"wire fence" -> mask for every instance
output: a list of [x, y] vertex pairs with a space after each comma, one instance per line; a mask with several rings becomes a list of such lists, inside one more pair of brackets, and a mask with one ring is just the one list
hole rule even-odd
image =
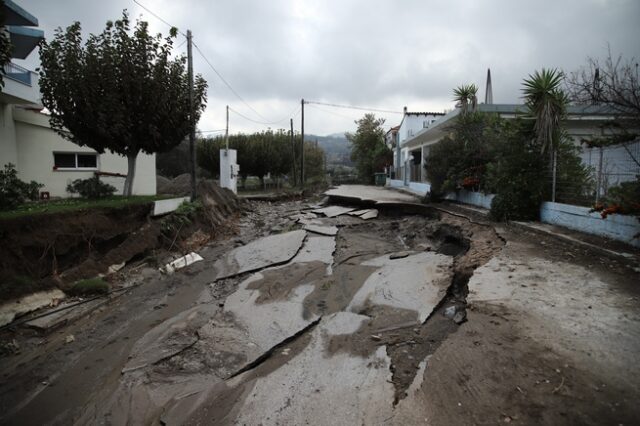
[[580, 154], [581, 164], [574, 160], [568, 155], [563, 156], [561, 152], [556, 153], [551, 170], [547, 178], [550, 191], [549, 201], [582, 206], [592, 206], [607, 200], [610, 189], [624, 182], [635, 181], [640, 173], [640, 141], [635, 142], [606, 147], [583, 147]]

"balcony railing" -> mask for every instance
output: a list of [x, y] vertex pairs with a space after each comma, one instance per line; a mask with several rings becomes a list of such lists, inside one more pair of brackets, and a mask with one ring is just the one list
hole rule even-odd
[[12, 63], [9, 63], [4, 65], [2, 70], [3, 76], [26, 85], [30, 86], [32, 85], [31, 72], [28, 70], [22, 67]]

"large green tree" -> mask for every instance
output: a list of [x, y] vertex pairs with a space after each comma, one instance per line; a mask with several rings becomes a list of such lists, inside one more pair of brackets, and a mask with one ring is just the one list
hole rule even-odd
[[105, 30], [99, 35], [91, 34], [83, 45], [80, 22], [76, 22], [64, 30], [58, 28], [51, 42], [43, 42], [40, 49], [41, 64], [40, 83], [43, 104], [51, 113], [50, 124], [63, 137], [79, 145], [91, 147], [100, 153], [108, 150], [127, 157], [128, 169], [124, 187], [124, 195], [131, 195], [135, 173], [136, 158], [140, 152], [149, 153], [165, 152], [177, 145], [185, 138], [205, 107], [207, 82], [200, 76], [196, 76], [194, 87], [195, 114], [190, 113], [189, 86], [185, 56], [171, 57], [173, 42], [177, 35], [177, 29], [172, 28], [168, 37], [150, 34], [147, 22], [138, 20], [132, 29], [126, 10], [120, 20], [107, 22]]
[[383, 125], [385, 120], [381, 118], [377, 119], [374, 114], [368, 113], [359, 120], [354, 121], [358, 125], [356, 133], [347, 133], [346, 136], [351, 144], [351, 159], [355, 162], [357, 171], [360, 179], [369, 183], [374, 183], [374, 173], [383, 171], [384, 167], [392, 162], [393, 156], [393, 152], [384, 144], [384, 134]]

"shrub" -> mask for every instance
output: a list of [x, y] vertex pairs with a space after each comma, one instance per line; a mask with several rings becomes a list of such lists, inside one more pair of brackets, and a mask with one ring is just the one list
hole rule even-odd
[[79, 194], [82, 198], [95, 199], [102, 198], [110, 196], [114, 194], [116, 190], [115, 186], [101, 182], [98, 176], [95, 176], [90, 178], [82, 180], [83, 179], [77, 179], [67, 186], [66, 191], [73, 194]]
[[474, 190], [485, 189], [484, 176], [487, 164], [493, 159], [493, 144], [501, 141], [507, 128], [507, 123], [494, 114], [476, 112], [465, 114], [459, 117], [455, 123], [448, 128], [452, 132], [443, 138], [443, 140], [432, 147], [424, 162], [428, 178], [431, 183], [431, 199], [438, 199], [447, 192], [456, 191], [462, 188]]
[[105, 294], [109, 292], [109, 287], [108, 283], [101, 278], [92, 278], [90, 279], [86, 279], [75, 282], [67, 292], [72, 295], [78, 296], [82, 296], [100, 294]]
[[184, 202], [172, 213], [161, 222], [161, 228], [164, 233], [170, 233], [179, 231], [182, 227], [190, 225], [197, 214], [202, 208], [202, 204], [198, 201], [193, 202]]
[[[527, 134], [527, 127], [523, 127], [517, 122], [513, 132], [509, 132], [504, 140], [495, 147], [494, 158], [487, 166], [487, 187], [496, 194], [491, 205], [490, 215], [492, 219], [500, 221], [511, 220], [533, 220], [538, 219], [540, 205], [544, 198], [547, 180], [545, 178], [548, 168], [548, 164], [539, 147]], [[526, 122], [525, 126], [531, 124]]]
[[14, 164], [9, 163], [4, 166], [4, 170], [0, 170], [0, 210], [9, 210], [15, 208], [26, 201], [31, 200], [33, 201], [38, 199], [39, 191], [44, 185], [34, 181], [27, 183], [20, 180], [17, 176], [17, 171]]

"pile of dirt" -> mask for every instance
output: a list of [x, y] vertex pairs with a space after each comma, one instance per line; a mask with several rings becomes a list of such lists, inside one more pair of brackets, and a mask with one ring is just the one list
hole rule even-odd
[[[230, 191], [219, 187], [213, 180], [203, 180], [198, 183], [197, 191], [201, 207], [187, 218], [177, 218], [181, 225], [172, 229], [167, 226], [179, 213], [154, 218], [150, 216], [154, 203], [134, 205], [118, 208], [90, 209], [74, 212], [28, 216], [0, 221], [0, 237], [4, 243], [0, 247], [0, 300], [5, 300], [37, 290], [56, 286], [64, 290], [71, 284], [79, 280], [107, 273], [110, 266], [117, 265], [169, 250], [183, 252], [195, 250], [217, 236], [233, 233], [232, 221], [238, 217], [242, 202]], [[174, 189], [189, 187], [189, 181], [184, 185], [184, 178], [180, 177], [171, 182]]]
[[171, 179], [158, 175], [156, 179], [156, 190], [158, 195], [173, 195], [180, 196], [189, 195], [191, 192], [191, 179], [190, 174], [183, 174]]

